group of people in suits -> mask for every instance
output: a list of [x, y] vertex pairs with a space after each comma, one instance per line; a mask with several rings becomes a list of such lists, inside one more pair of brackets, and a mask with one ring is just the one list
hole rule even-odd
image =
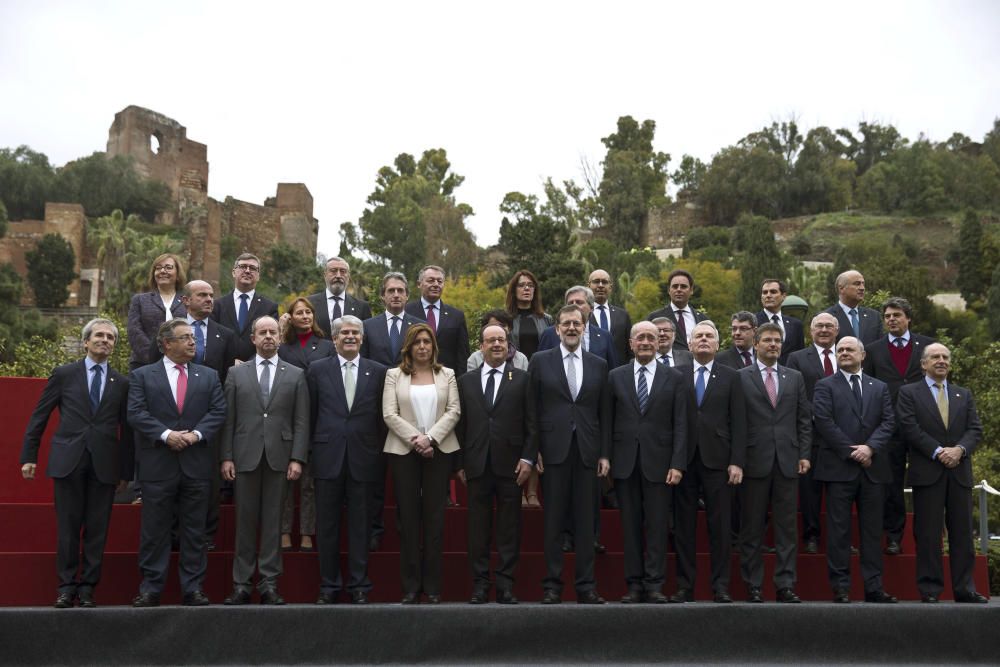
[[[694, 601], [697, 511], [703, 506], [710, 536], [712, 601], [730, 603], [730, 558], [735, 541], [748, 602], [762, 602], [764, 538], [769, 521], [774, 530], [776, 601], [796, 603], [797, 508], [802, 507], [805, 551], [815, 551], [824, 530], [830, 582], [835, 602], [849, 602], [852, 507], [857, 507], [865, 601], [896, 602], [882, 586], [883, 553], [898, 553], [902, 529], [891, 499], [907, 474], [914, 491], [918, 586], [925, 602], [936, 602], [943, 589], [940, 535], [947, 524], [955, 601], [983, 602], [972, 583], [971, 456], [983, 434], [970, 392], [948, 382], [951, 355], [946, 347], [909, 331], [912, 309], [904, 299], [890, 298], [880, 312], [862, 307], [865, 279], [855, 270], [838, 275], [839, 303], [812, 318], [808, 347], [801, 322], [780, 312], [787, 288], [779, 279], [762, 282], [760, 312], [738, 311], [731, 320], [732, 347], [721, 352], [719, 328], [689, 304], [696, 285], [690, 272], [675, 269], [668, 277], [669, 304], [634, 325], [625, 310], [608, 303], [614, 285], [606, 271], [595, 270], [586, 285], [571, 286], [555, 318], [539, 312], [538, 282], [528, 270], [514, 274], [505, 309], [487, 312], [479, 325], [480, 348], [471, 354], [465, 313], [442, 300], [446, 272], [439, 266], [425, 266], [416, 279], [421, 299], [410, 300], [406, 275], [387, 272], [379, 288], [385, 311], [373, 317], [369, 304], [347, 293], [351, 268], [341, 257], [326, 262], [326, 291], [295, 300], [279, 319], [276, 304], [256, 293], [261, 260], [245, 253], [233, 263], [234, 291], [217, 299], [207, 281], [185, 281], [180, 263], [172, 254], [156, 258], [148, 292], [133, 298], [128, 330], [137, 329], [128, 379], [107, 366], [119, 332], [108, 320], [93, 320], [83, 328], [84, 360], [54, 369], [24, 436], [22, 476], [33, 479], [42, 432], [56, 406], [62, 414], [46, 470], [55, 480], [58, 527], [58, 607], [93, 606], [115, 487], [135, 476], [143, 488], [137, 607], [159, 606], [175, 532], [184, 605], [209, 605], [203, 586], [219, 479], [234, 485], [236, 540], [229, 605], [248, 604], [256, 590], [262, 604], [284, 604], [278, 586], [291, 531], [290, 483], [302, 482], [301, 535], [316, 538], [320, 569], [318, 604], [368, 603], [370, 551], [379, 548], [387, 467], [391, 471], [397, 507], [403, 604], [441, 602], [444, 513], [453, 476], [468, 486], [468, 561], [474, 589], [470, 602], [511, 604], [521, 541], [523, 489], [542, 474], [545, 570], [541, 603], [562, 603], [563, 556], [570, 534], [575, 555], [575, 601], [602, 605], [594, 574], [601, 486], [614, 486], [623, 527], [626, 604]], [[669, 596], [663, 590], [670, 537], [675, 548], [678, 589]], [[349, 571], [341, 574], [340, 535], [345, 506]], [[819, 526], [819, 506], [826, 495], [827, 525]], [[530, 332], [530, 355], [516, 346]], [[500, 556], [491, 575], [491, 544]]]

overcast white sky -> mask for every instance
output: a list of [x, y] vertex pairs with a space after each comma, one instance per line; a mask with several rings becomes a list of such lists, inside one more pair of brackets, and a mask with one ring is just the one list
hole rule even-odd
[[958, 130], [980, 141], [1000, 112], [1000, 3], [995, 0], [913, 1], [769, 2], [394, 2], [278, 2], [0, 0], [0, 146], [30, 145], [57, 165], [104, 148], [114, 113], [132, 104], [154, 109], [186, 125], [189, 138], [209, 145], [209, 195], [262, 203], [279, 182], [305, 182], [313, 194], [320, 227], [319, 252], [330, 255], [338, 250], [340, 222], [359, 219], [379, 169], [400, 153], [445, 147], [455, 171], [467, 178], [456, 194], [477, 212], [469, 222], [480, 246], [496, 242], [500, 218], [497, 206], [509, 190], [540, 193], [544, 177], [580, 179], [581, 156], [598, 165], [604, 153], [600, 138], [613, 132], [619, 115], [657, 121], [656, 149], [671, 153], [673, 169], [685, 152], [709, 161], [715, 152], [772, 121], [796, 116], [803, 130], [819, 125], [855, 128], [861, 119], [892, 123], [911, 140], [922, 132], [939, 141]]

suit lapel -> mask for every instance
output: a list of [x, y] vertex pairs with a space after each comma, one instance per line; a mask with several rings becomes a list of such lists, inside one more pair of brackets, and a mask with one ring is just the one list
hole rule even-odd
[[573, 396], [570, 391], [566, 374], [564, 362], [560, 347], [555, 347], [556, 352], [552, 356], [552, 360], [553, 372], [558, 379], [559, 385], [563, 392], [565, 397], [574, 402]]
[[[846, 395], [847, 401], [855, 415], [860, 419], [863, 415], [863, 407], [867, 399], [868, 392], [862, 388], [862, 409], [859, 409], [853, 390], [850, 383], [838, 369], [837, 373], [839, 390]], [[864, 384], [864, 376], [862, 376], [862, 384]]]
[[[652, 389], [649, 393], [649, 398], [651, 399], [653, 395], [658, 394], [658, 392], [664, 391], [664, 387], [667, 381], [667, 375], [666, 370], [662, 368], [662, 364], [656, 364], [656, 366], [651, 385]], [[638, 405], [638, 397], [636, 393], [636, 401]], [[649, 406], [651, 404], [647, 404], [647, 411]]]
[[[181, 415], [177, 408], [177, 404], [170, 385], [162, 359], [150, 365], [152, 378], [151, 383], [159, 393], [163, 395], [166, 403], [170, 405], [175, 415]], [[190, 381], [188, 387], [190, 391]]]
[[[935, 398], [933, 390], [927, 385], [923, 378], [921, 378], [922, 389], [918, 392], [918, 400], [923, 404], [924, 410], [931, 414], [945, 432], [947, 432], [939, 411]], [[949, 423], [951, 416], [951, 400], [949, 400]]]
[[961, 408], [964, 402], [964, 398], [960, 392], [952, 389], [950, 385], [948, 387], [948, 418], [949, 416], [948, 426], [950, 430], [951, 425], [956, 423]]
[[497, 377], [497, 384], [496, 391], [492, 407], [486, 405], [485, 395], [486, 394], [482, 393], [484, 404], [487, 408], [488, 412], [492, 413], [498, 406], [504, 394], [505, 389], [512, 378], [512, 371], [513, 367], [510, 362], [506, 362]]
[[370, 370], [359, 355], [355, 360], [356, 369], [354, 405], [356, 404], [359, 396], [361, 396], [365, 390], [370, 379]]
[[[911, 354], [907, 368], [906, 375], [920, 367], [920, 359], [923, 353], [923, 346], [921, 342], [917, 340], [915, 336], [911, 333]], [[905, 380], [905, 375], [903, 379]]]

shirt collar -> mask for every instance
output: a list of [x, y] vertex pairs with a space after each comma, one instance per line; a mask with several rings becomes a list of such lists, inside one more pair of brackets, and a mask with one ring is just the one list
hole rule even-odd
[[633, 359], [633, 374], [635, 375], [639, 373], [639, 368], [642, 367], [646, 368], [651, 377], [655, 374], [657, 366], [659, 362], [657, 361], [658, 357], [654, 356], [652, 360], [645, 364], [640, 364], [637, 360]]
[[862, 371], [860, 370], [855, 373], [851, 373], [838, 367], [838, 371], [846, 378], [849, 384], [851, 377], [856, 376], [861, 380], [862, 375]]
[[[761, 360], [754, 358], [759, 371], [762, 373], [766, 372], [767, 366], [760, 361]], [[778, 366], [777, 364], [771, 367], [776, 373]]]
[[440, 299], [436, 302], [432, 303], [428, 301], [423, 297], [421, 297], [422, 308], [425, 313], [430, 305], [434, 305], [436, 310], [441, 311], [442, 303]]
[[[258, 367], [265, 360], [260, 354], [255, 354], [255, 363]], [[267, 360], [272, 366], [276, 366], [279, 360], [277, 354]]]
[[[936, 381], [925, 374], [924, 378], [926, 383], [928, 387], [933, 388], [936, 383]], [[948, 382], [947, 378], [941, 383], [946, 391], [948, 387]]]
[[894, 345], [896, 344], [896, 340], [901, 339], [903, 340], [904, 346], [909, 342], [910, 337], [910, 333], [907, 329], [902, 336], [895, 336], [891, 334], [888, 334], [889, 338], [889, 342]]
[[[489, 364], [484, 362], [481, 368], [481, 378], [485, 379], [489, 377], [490, 370], [494, 370]], [[502, 374], [505, 364], [501, 364], [501, 366], [495, 369], [498, 371], [498, 374]]]
[[344, 292], [338, 295], [334, 295], [328, 287], [325, 289], [326, 295], [326, 299], [328, 302], [331, 298], [336, 297], [346, 302], [346, 293]]
[[233, 297], [236, 303], [239, 303], [241, 299], [240, 298], [242, 294], [246, 294], [248, 298], [248, 305], [252, 303], [254, 298], [255, 293], [255, 289], [244, 293], [238, 290], [234, 290]]
[[[165, 356], [162, 356], [162, 362], [167, 370], [174, 370], [176, 363]], [[181, 364], [182, 367], [186, 369], [190, 364]]]
[[337, 355], [338, 359], [339, 365], [342, 369], [345, 364], [349, 362], [353, 363], [357, 368], [360, 363], [360, 355], [356, 356], [354, 359], [350, 360], [339, 354]]
[[[565, 360], [566, 356], [570, 354], [570, 352], [561, 341], [559, 347], [561, 354], [561, 359]], [[582, 359], [582, 341], [581, 345], [577, 347], [574, 353], [578, 359]]]
[[108, 361], [100, 362], [101, 363], [96, 362], [88, 356], [84, 356], [86, 372], [92, 371], [95, 366], [99, 366], [103, 369], [101, 370], [106, 373], [108, 369]]
[[714, 364], [714, 358], [705, 364], [701, 364], [695, 359], [693, 363], [694, 372], [697, 373], [699, 368], [703, 367], [706, 368], [707, 373], [711, 374]]
[[[394, 316], [390, 311], [386, 310], [385, 309], [384, 313], [386, 320], [391, 323]], [[398, 317], [401, 322], [405, 314], [405, 311], [394, 317]]]

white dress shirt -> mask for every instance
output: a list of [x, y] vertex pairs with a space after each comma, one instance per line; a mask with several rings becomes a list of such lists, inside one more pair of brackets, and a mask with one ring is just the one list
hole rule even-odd
[[648, 364], [640, 364], [637, 360], [633, 359], [633, 374], [634, 388], [638, 395], [639, 369], [641, 366], [647, 370], [645, 372], [647, 388], [647, 396], [652, 397], [653, 380], [658, 363], [655, 356]]
[[[268, 393], [269, 395], [276, 376], [276, 370], [279, 359], [276, 353], [274, 356], [268, 359], [271, 370], [270, 375], [268, 389]], [[265, 359], [258, 354], [255, 354], [255, 364], [258, 382], [260, 383], [264, 367], [262, 363]]]

